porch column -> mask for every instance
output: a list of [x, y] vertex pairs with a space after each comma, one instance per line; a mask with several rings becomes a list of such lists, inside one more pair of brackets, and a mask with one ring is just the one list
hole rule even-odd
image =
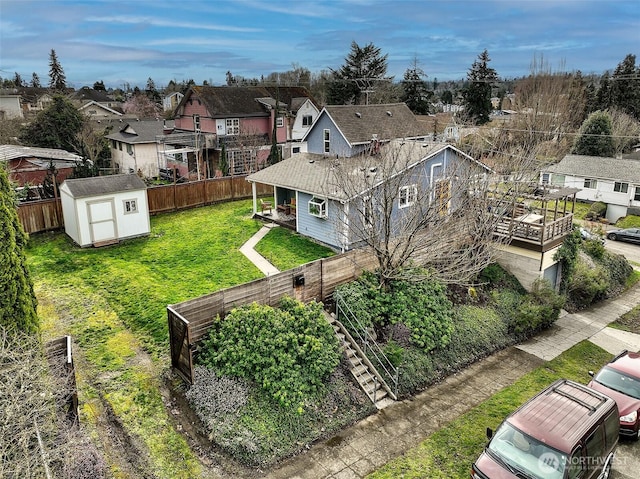
[[253, 206], [252, 204], [253, 212], [254, 216], [257, 212], [257, 191], [256, 182], [251, 182], [252, 188], [252, 194]]

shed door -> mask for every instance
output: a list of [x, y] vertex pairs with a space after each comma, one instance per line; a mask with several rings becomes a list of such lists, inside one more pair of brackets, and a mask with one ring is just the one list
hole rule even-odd
[[96, 243], [113, 240], [117, 239], [117, 231], [115, 219], [115, 211], [114, 198], [87, 203], [89, 224], [92, 243]]

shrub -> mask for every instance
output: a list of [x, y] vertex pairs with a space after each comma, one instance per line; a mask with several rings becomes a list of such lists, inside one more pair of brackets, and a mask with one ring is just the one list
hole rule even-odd
[[594, 259], [602, 259], [605, 254], [605, 248], [601, 241], [591, 239], [584, 241], [582, 247], [585, 252]]
[[496, 290], [498, 289], [502, 290], [506, 289], [515, 291], [523, 294], [527, 291], [522, 286], [515, 276], [514, 276], [497, 263], [492, 263], [481, 271], [480, 275], [478, 277], [478, 282], [482, 284], [486, 283], [487, 287], [492, 290]]
[[325, 318], [321, 304], [313, 302], [306, 305], [285, 296], [281, 301], [281, 309], [255, 304], [234, 309], [224, 319], [216, 318], [204, 346], [201, 359], [203, 364], [225, 375], [251, 379], [267, 391], [278, 403], [287, 408], [295, 407], [302, 414], [304, 401], [307, 396], [316, 392], [322, 387], [323, 381], [339, 364], [338, 342], [333, 330]]
[[389, 360], [393, 366], [398, 367], [403, 362], [404, 354], [404, 348], [394, 341], [390, 340], [383, 348], [383, 352]]
[[559, 316], [560, 311], [564, 304], [564, 297], [558, 295], [548, 281], [539, 279], [534, 282], [531, 293], [523, 298], [519, 303], [514, 315], [510, 319], [508, 326], [509, 330], [519, 337], [529, 337], [534, 333], [548, 327], [556, 321]]
[[194, 384], [186, 391], [185, 395], [195, 412], [202, 421], [206, 423], [209, 417], [232, 413], [236, 411], [246, 404], [249, 392], [249, 386], [246, 381], [241, 379], [218, 375], [212, 370], [198, 364], [195, 368], [195, 376]]

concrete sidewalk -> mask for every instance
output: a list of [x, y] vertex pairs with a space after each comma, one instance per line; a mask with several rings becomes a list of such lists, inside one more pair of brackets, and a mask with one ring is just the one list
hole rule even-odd
[[240, 247], [240, 252], [242, 253], [260, 269], [265, 276], [267, 276], [281, 272], [254, 249], [256, 245], [273, 227], [277, 227], [277, 225], [273, 223], [269, 223], [264, 226], [246, 242]]
[[575, 314], [565, 314], [547, 331], [516, 347], [510, 347], [476, 363], [412, 398], [395, 403], [341, 432], [337, 436], [315, 444], [307, 451], [285, 461], [276, 468], [258, 476], [267, 479], [351, 479], [364, 477], [418, 444], [456, 417], [466, 412], [546, 361], [555, 357], [584, 339], [589, 339], [614, 355], [624, 348], [640, 352], [640, 335], [615, 330], [606, 326], [640, 302], [640, 283], [617, 298], [606, 301], [591, 309]]

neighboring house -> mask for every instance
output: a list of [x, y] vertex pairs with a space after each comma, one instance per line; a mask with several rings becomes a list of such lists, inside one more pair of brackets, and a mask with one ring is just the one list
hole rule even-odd
[[13, 93], [12, 90], [0, 91], [0, 120], [5, 119], [23, 118], [24, 117], [21, 105], [21, 99], [20, 95]]
[[116, 100], [110, 95], [106, 91], [93, 89], [85, 86], [67, 95], [67, 97], [72, 103], [78, 107], [84, 106], [89, 103], [98, 104], [109, 109], [121, 111], [122, 103]]
[[50, 90], [51, 89], [40, 87], [23, 87], [16, 89], [21, 98], [21, 104], [24, 116], [34, 115], [50, 106], [53, 101], [53, 95]]
[[306, 144], [306, 152], [323, 154], [333, 157], [350, 157], [374, 150], [390, 140], [401, 138], [408, 139], [427, 138], [429, 134], [424, 125], [420, 123], [404, 102], [395, 104], [325, 106], [307, 133], [302, 139]]
[[21, 146], [13, 145], [0, 145], [0, 162], [8, 162], [9, 179], [14, 182], [19, 186], [32, 185], [41, 185], [53, 165], [57, 173], [56, 177], [59, 183], [72, 174], [77, 162], [82, 161], [82, 157], [64, 150]]
[[221, 168], [220, 157], [223, 143], [227, 157], [228, 172], [217, 172], [227, 174], [243, 174], [258, 170], [263, 166], [270, 152], [275, 121], [276, 141], [284, 158], [292, 148], [291, 145], [300, 140], [317, 115], [318, 108], [316, 102], [304, 87], [229, 87], [193, 86], [186, 93], [176, 110], [175, 117], [175, 126], [177, 131], [203, 133], [204, 141], [201, 147], [209, 151], [202, 151], [202, 157], [211, 158], [212, 162]]
[[178, 92], [173, 92], [168, 95], [163, 97], [163, 109], [165, 112], [170, 111], [174, 111], [180, 103], [185, 94]]
[[119, 118], [123, 116], [123, 113], [115, 110], [92, 100], [84, 104], [77, 109], [92, 119]]
[[66, 232], [76, 244], [83, 247], [90, 246], [100, 246], [116, 243], [123, 239], [148, 235], [150, 231], [149, 211], [145, 183], [135, 174], [126, 174], [66, 180], [60, 187], [61, 202]]
[[138, 173], [145, 177], [158, 177], [160, 168], [166, 168], [166, 164], [159, 164], [159, 148], [157, 138], [163, 136], [167, 129], [172, 127], [166, 121], [156, 120], [147, 120], [139, 121], [134, 120], [121, 123], [119, 129], [115, 132], [105, 136], [110, 142], [112, 165], [116, 170], [125, 173]]
[[[453, 146], [441, 143], [435, 144], [412, 140], [392, 140], [370, 154], [366, 153], [356, 158], [315, 153], [301, 153], [248, 176], [247, 180], [254, 184], [254, 213], [259, 213], [255, 184], [260, 183], [273, 186], [276, 205], [272, 214], [287, 220], [294, 215], [295, 231], [342, 251], [357, 247], [363, 239], [357, 236], [357, 230], [345, 226], [363, 224], [371, 220], [370, 215], [376, 214], [371, 208], [363, 207], [363, 202], [382, 194], [383, 184], [390, 179], [382, 177], [384, 171], [394, 178], [401, 178], [392, 214], [393, 222], [408, 211], [403, 209], [418, 207], [415, 203], [419, 191], [431, 191], [433, 195], [430, 200], [436, 202], [436, 208], [445, 214], [455, 209], [456, 199], [450, 197], [451, 190], [452, 172], [464, 164], [473, 168], [478, 173], [487, 173], [489, 169]], [[335, 185], [344, 185], [345, 176], [352, 176], [355, 194], [348, 194], [347, 189]], [[398, 170], [391, 162], [395, 165], [409, 165]]]
[[576, 195], [576, 199], [592, 202], [600, 201], [607, 204], [606, 219], [613, 224], [620, 218], [628, 215], [628, 209], [633, 207], [640, 208], [640, 160], [633, 159], [596, 157], [580, 155], [567, 155], [558, 163], [547, 167], [542, 170], [540, 178], [540, 183], [581, 189]]

